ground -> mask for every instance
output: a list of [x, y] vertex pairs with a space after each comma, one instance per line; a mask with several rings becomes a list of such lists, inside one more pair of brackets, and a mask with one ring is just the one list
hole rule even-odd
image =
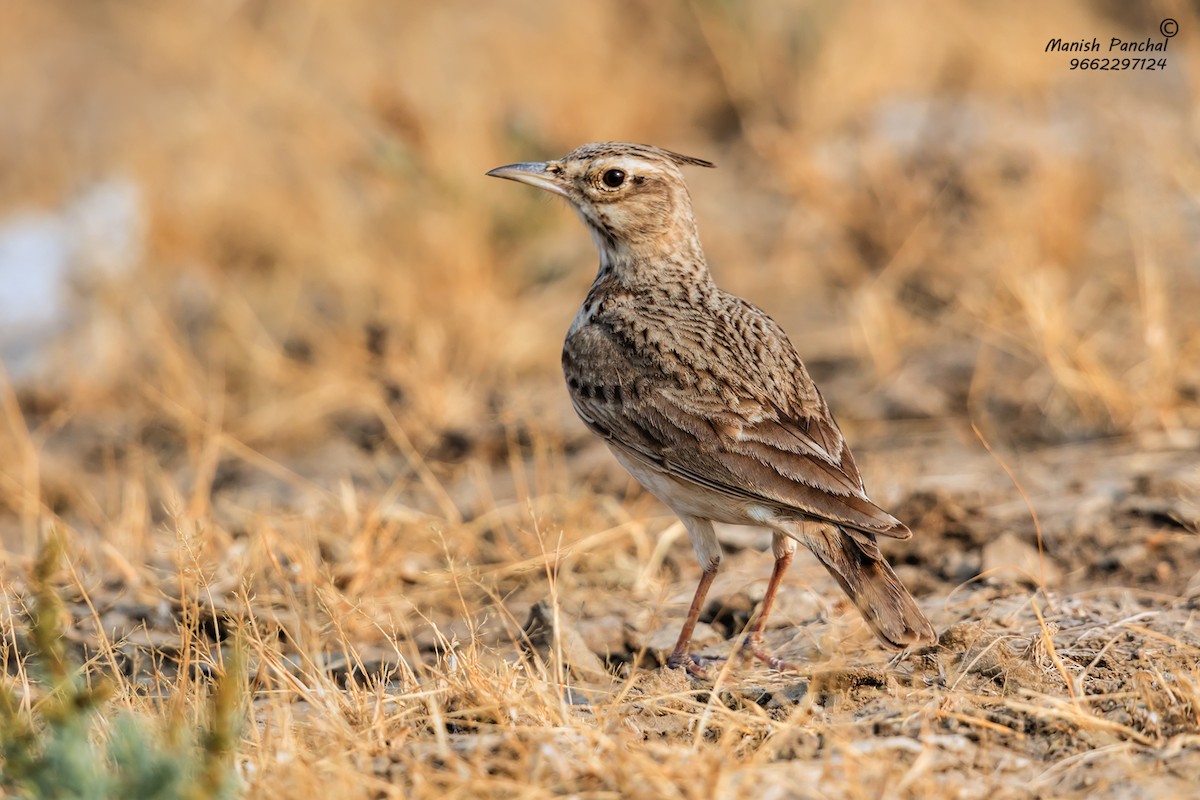
[[[28, 666], [32, 563], [46, 540], [61, 539], [66, 560], [56, 579], [66, 640], [89, 680], [113, 682], [96, 736], [118, 715], [196, 721], [235, 647], [245, 649], [245, 723], [232, 760], [247, 797], [444, 797], [1183, 797], [1200, 778], [1200, 537], [1200, 278], [1193, 105], [1200, 23], [1189, 6], [1088, 3], [973, 5], [786, 2], [746, 10], [711, 2], [593, 4], [344, 2], [337, 7], [29, 2], [15, 2], [0, 33], [0, 98], [23, 113], [0, 121], [0, 226], [37, 217], [63, 244], [62, 310], [0, 342], [0, 652], [11, 688], [36, 708], [43, 692]], [[562, 205], [482, 174], [499, 164], [559, 156], [586, 140], [645, 140], [719, 163], [687, 174], [712, 270], [721, 285], [763, 306], [790, 334], [848, 437], [873, 499], [914, 529], [913, 539], [883, 544], [940, 635], [936, 647], [896, 654], [881, 648], [821, 566], [801, 553], [785, 584], [766, 642], [794, 668], [778, 672], [735, 655], [701, 681], [662, 667], [700, 572], [677, 520], [633, 482], [573, 415], [558, 370], [560, 341], [595, 271], [587, 233]], [[696, 639], [705, 655], [729, 656], [759, 602], [772, 564], [765, 532], [723, 528], [726, 557]], [[1161, 41], [1162, 17], [1178, 20], [1162, 71], [1081, 71], [1045, 46], [1054, 37]]]

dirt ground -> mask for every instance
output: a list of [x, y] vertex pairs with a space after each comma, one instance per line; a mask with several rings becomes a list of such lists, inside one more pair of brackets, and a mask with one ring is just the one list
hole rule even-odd
[[[1200, 16], [1183, 3], [909, 4], [782, 2], [745, 10], [726, 3], [470, 4], [87, 4], [16, 0], [0, 29], [0, 100], [22, 113], [0, 114], [0, 272], [16, 222], [36, 217], [65, 237], [61, 318], [40, 327], [0, 325], [0, 654], [11, 686], [36, 706], [26, 621], [32, 559], [49, 535], [63, 535], [68, 561], [59, 578], [67, 640], [89, 678], [115, 682], [101, 719], [132, 713], [154, 723], [197, 718], [235, 643], [248, 653], [246, 720], [235, 763], [246, 797], [509, 797], [852, 798], [1189, 797], [1200, 779], [1200, 262], [1195, 104], [1200, 73]], [[564, 207], [482, 175], [499, 164], [558, 156], [586, 140], [643, 140], [718, 162], [688, 177], [716, 281], [767, 309], [789, 332], [849, 438], [872, 498], [914, 529], [914, 538], [884, 548], [941, 635], [937, 646], [898, 655], [881, 649], [830, 577], [803, 553], [787, 578], [766, 642], [794, 668], [779, 672], [735, 655], [701, 681], [662, 667], [700, 572], [681, 525], [631, 480], [573, 416], [558, 369], [560, 341], [595, 272], [588, 235]], [[765, 531], [722, 528], [726, 557], [695, 640], [702, 653], [728, 657], [759, 604], [772, 563]], [[1178, 20], [1160, 71], [1079, 71], [1045, 46], [1052, 37], [1159, 41], [1164, 17]], [[133, 217], [90, 216], [96, 186], [132, 196]]]

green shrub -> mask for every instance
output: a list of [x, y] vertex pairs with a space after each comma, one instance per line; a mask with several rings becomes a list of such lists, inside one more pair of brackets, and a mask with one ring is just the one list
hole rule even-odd
[[181, 719], [164, 728], [132, 714], [119, 715], [112, 721], [105, 745], [99, 745], [93, 729], [113, 688], [106, 680], [88, 684], [80, 669], [69, 661], [63, 646], [61, 624], [62, 603], [51, 582], [63, 548], [58, 540], [52, 540], [41, 552], [32, 576], [33, 604], [29, 614], [29, 671], [42, 696], [26, 710], [14, 688], [6, 685], [0, 691], [0, 787], [22, 798], [65, 800], [155, 800], [177, 798], [193, 800], [234, 797], [238, 784], [231, 764], [241, 719], [243, 670], [240, 649], [236, 649], [224, 674], [218, 678], [208, 703], [208, 725], [196, 737]]

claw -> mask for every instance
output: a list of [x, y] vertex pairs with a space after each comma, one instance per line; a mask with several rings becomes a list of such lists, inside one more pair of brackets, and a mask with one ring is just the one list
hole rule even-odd
[[666, 666], [670, 669], [683, 668], [694, 677], [705, 680], [709, 678], [708, 671], [706, 667], [727, 660], [723, 657], [706, 657], [693, 654], [685, 654], [678, 657], [672, 655], [668, 660]]
[[770, 668], [779, 671], [792, 671], [796, 669], [792, 664], [766, 651], [762, 646], [761, 640], [752, 637], [744, 641], [740, 648], [740, 651], [764, 663]]

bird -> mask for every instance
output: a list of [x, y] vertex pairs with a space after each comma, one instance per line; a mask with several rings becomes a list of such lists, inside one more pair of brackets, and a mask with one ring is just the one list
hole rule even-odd
[[774, 565], [758, 614], [742, 638], [742, 649], [772, 667], [784, 670], [791, 665], [763, 649], [763, 632], [777, 593], [799, 543], [811, 551], [853, 601], [882, 645], [895, 650], [935, 643], [935, 630], [878, 547], [878, 537], [908, 539], [911, 529], [870, 500], [847, 442], [802, 360], [782, 328], [764, 310], [716, 286], [706, 261], [682, 167], [714, 167], [711, 162], [642, 143], [602, 142], [582, 145], [558, 160], [515, 163], [489, 170], [486, 175], [528, 184], [566, 199], [586, 225], [599, 253], [599, 271], [566, 334], [561, 365], [573, 407], [585, 425], [607, 445], [621, 465], [683, 522], [701, 566], [701, 576], [678, 638], [665, 664], [703, 678], [712, 660], [688, 653], [691, 638], [723, 556], [713, 523], [761, 527], [771, 530]]

